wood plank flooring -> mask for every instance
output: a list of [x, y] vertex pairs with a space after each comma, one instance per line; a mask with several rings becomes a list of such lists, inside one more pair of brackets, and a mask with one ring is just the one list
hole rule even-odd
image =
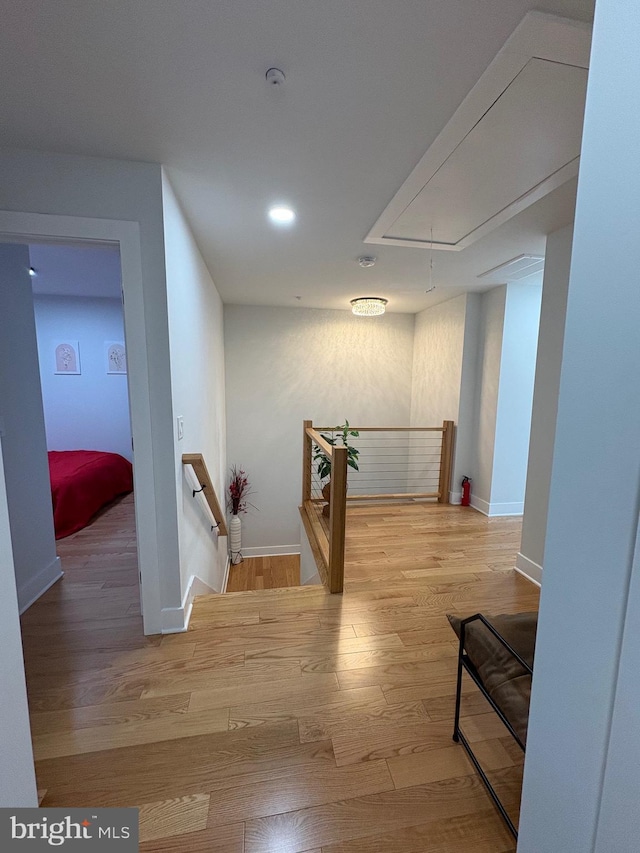
[[227, 585], [227, 592], [236, 592], [296, 586], [300, 586], [300, 557], [296, 554], [291, 554], [272, 557], [268, 556], [245, 558], [241, 563], [231, 566]]
[[[242, 592], [196, 599], [189, 632], [162, 637], [143, 638], [139, 610], [132, 498], [126, 498], [83, 531], [58, 543], [66, 576], [25, 613], [22, 624], [37, 776], [44, 806], [138, 806], [141, 810], [142, 853], [272, 853], [513, 853], [515, 846], [462, 749], [451, 741], [455, 680], [455, 641], [444, 613], [523, 611], [537, 608], [538, 590], [511, 570], [520, 541], [519, 519], [488, 519], [470, 509], [432, 505], [349, 508], [345, 594], [333, 597], [317, 586]], [[517, 813], [522, 762], [508, 735], [470, 684], [466, 684], [463, 712], [467, 732], [504, 797]]]

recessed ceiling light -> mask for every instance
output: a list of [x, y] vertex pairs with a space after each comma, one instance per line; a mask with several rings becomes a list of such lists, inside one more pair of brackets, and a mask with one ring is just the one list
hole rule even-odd
[[295, 220], [296, 215], [293, 209], [280, 205], [279, 206], [275, 206], [269, 209], [268, 215], [272, 222], [279, 225], [289, 225]]

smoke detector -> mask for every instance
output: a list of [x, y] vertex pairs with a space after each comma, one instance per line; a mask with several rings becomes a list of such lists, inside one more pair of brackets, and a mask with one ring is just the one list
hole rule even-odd
[[282, 70], [274, 67], [270, 67], [267, 71], [265, 76], [268, 83], [273, 86], [278, 86], [283, 84], [285, 80], [285, 75]]
[[358, 260], [359, 265], [364, 268], [372, 267], [376, 261], [376, 257], [372, 256], [360, 256]]

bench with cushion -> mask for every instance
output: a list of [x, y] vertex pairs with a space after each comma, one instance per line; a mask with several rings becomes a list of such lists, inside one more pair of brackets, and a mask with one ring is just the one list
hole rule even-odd
[[447, 617], [459, 640], [457, 690], [453, 740], [463, 745], [505, 821], [517, 839], [517, 832], [513, 823], [460, 727], [460, 711], [463, 670], [468, 673], [523, 751], [526, 743], [537, 620], [537, 613], [523, 613], [488, 616], [478, 613], [463, 619], [448, 613]]

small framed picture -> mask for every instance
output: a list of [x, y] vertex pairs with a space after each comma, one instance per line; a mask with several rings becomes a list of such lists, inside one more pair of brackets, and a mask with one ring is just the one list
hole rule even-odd
[[54, 343], [55, 374], [64, 375], [62, 374], [77, 375], [81, 374], [79, 347], [78, 341], [69, 340], [59, 341]]
[[105, 344], [105, 348], [106, 370], [108, 374], [126, 374], [127, 370], [126, 357], [126, 351], [124, 342], [108, 341]]

